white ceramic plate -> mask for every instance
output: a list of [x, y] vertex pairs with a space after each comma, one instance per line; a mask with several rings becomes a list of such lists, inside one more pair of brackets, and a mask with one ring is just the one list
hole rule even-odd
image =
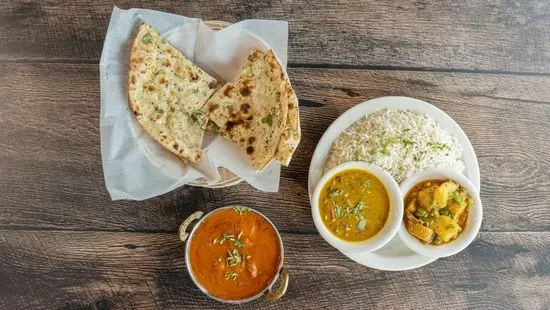
[[[466, 168], [464, 174], [480, 192], [480, 173], [476, 155], [468, 138], [458, 124], [446, 113], [425, 101], [406, 97], [381, 97], [366, 101], [351, 108], [335, 120], [325, 132], [318, 143], [313, 155], [309, 170], [308, 183], [309, 196], [311, 200], [315, 187], [323, 175], [323, 167], [333, 142], [341, 133], [354, 123], [366, 115], [385, 108], [394, 109], [404, 109], [428, 115], [439, 123], [441, 127], [448, 131], [458, 139], [463, 148], [463, 160]], [[395, 271], [413, 269], [434, 262], [437, 258], [422, 256], [409, 249], [401, 240], [397, 234], [393, 239], [383, 247], [373, 252], [351, 253], [343, 252], [346, 256], [360, 264], [377, 269]]]

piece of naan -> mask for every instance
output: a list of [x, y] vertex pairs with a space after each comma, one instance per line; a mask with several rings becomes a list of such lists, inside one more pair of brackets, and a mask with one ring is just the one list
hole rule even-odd
[[253, 167], [258, 170], [262, 170], [275, 156], [288, 118], [289, 101], [292, 97], [289, 93], [292, 89], [287, 87], [288, 83], [284, 71], [277, 61], [272, 49], [266, 53], [254, 48], [248, 56], [242, 69], [236, 78], [219, 89], [208, 102], [209, 119], [219, 128], [218, 134], [239, 146], [248, 156]]
[[144, 24], [140, 27], [132, 45], [129, 74], [129, 104], [139, 123], [148, 134], [170, 151], [186, 162], [197, 162], [201, 154], [201, 146], [207, 121], [206, 102], [216, 90], [217, 81], [195, 65], [180, 52], [171, 45], [154, 29], [150, 25]]
[[284, 166], [288, 166], [293, 155], [301, 139], [301, 134], [299, 112], [299, 102], [297, 97], [291, 86], [288, 80], [286, 94], [287, 98], [284, 102], [288, 103], [288, 112], [286, 121], [277, 150], [274, 156], [275, 160]]

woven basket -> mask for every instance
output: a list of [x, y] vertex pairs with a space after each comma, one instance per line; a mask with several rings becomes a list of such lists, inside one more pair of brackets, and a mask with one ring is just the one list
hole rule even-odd
[[[189, 183], [188, 185], [205, 187], [206, 188], [221, 188], [235, 185], [240, 183], [243, 180], [225, 168], [222, 167], [218, 167], [218, 171], [222, 179], [217, 183], [209, 185], [205, 178], [200, 178]], [[206, 21], [205, 24], [214, 30], [220, 30], [232, 24], [227, 22], [221, 21]]]

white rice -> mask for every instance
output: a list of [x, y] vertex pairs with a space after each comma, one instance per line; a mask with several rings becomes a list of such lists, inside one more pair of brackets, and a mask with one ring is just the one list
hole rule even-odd
[[390, 173], [398, 183], [410, 176], [429, 168], [438, 167], [450, 168], [460, 173], [464, 171], [465, 167], [462, 159], [463, 155], [462, 148], [457, 139], [448, 132], [440, 127], [436, 121], [428, 116], [405, 110], [384, 109], [368, 115], [356, 122], [340, 135], [333, 144], [325, 164], [325, 172], [342, 163], [350, 161], [365, 161], [378, 166]]

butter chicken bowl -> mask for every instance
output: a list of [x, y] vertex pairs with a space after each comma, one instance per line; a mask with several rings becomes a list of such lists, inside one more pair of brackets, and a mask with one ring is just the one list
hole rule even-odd
[[[283, 267], [284, 254], [282, 240], [277, 230], [270, 220], [257, 211], [247, 207], [237, 206], [227, 206], [215, 210], [203, 216], [203, 212], [197, 211], [190, 216], [181, 224], [179, 232], [181, 241], [187, 242], [185, 250], [187, 271], [198, 288], [211, 298], [221, 302], [237, 304], [251, 301], [265, 294], [268, 299], [272, 300], [282, 297], [286, 291], [288, 284], [288, 275]], [[189, 234], [186, 231], [191, 221], [199, 219]], [[282, 282], [274, 292], [272, 289], [280, 274]]]
[[312, 215], [316, 228], [324, 239], [333, 246], [343, 252], [360, 252], [373, 251], [381, 247], [391, 240], [399, 228], [403, 214], [403, 204], [398, 184], [389, 174], [378, 167], [364, 162], [348, 162], [339, 165], [330, 170], [321, 178], [314, 191], [312, 202]]
[[482, 205], [478, 191], [468, 179], [461, 174], [449, 169], [436, 168], [427, 170], [405, 180], [401, 185], [404, 203], [404, 214], [399, 233], [401, 240], [411, 249], [421, 255], [432, 257], [443, 257], [453, 255], [465, 249], [474, 239], [480, 228], [482, 220]]

